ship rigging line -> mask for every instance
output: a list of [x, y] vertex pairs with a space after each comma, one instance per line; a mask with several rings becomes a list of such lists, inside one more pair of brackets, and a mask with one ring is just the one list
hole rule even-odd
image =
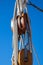
[[41, 65], [40, 62], [38, 55], [35, 48], [33, 44], [32, 43], [32, 48], [35, 54], [38, 64], [39, 65]]
[[34, 4], [30, 1], [29, 2], [25, 4], [32, 6], [41, 12], [43, 12], [43, 9], [42, 9]]

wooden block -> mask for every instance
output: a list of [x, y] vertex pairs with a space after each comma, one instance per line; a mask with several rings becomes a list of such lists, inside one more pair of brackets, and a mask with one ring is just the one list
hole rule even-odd
[[29, 50], [28, 53], [28, 61], [26, 63], [24, 60], [24, 49], [20, 51], [19, 50], [18, 57], [18, 64], [21, 65], [32, 65], [32, 54]]

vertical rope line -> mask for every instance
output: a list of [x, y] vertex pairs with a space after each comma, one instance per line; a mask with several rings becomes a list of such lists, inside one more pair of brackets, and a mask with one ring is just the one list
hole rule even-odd
[[39, 65], [40, 65], [40, 61], [37, 53], [35, 48], [33, 44], [32, 43], [32, 47], [34, 51], [38, 64]]
[[24, 11], [23, 10], [23, 1], [21, 0], [19, 0], [20, 6], [20, 12]]

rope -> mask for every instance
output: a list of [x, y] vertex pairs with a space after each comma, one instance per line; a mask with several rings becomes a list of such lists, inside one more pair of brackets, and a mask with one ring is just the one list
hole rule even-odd
[[32, 43], [32, 47], [34, 51], [38, 64], [39, 65], [41, 65], [40, 62], [38, 55], [35, 48], [33, 44]]
[[30, 2], [25, 4], [30, 5], [32, 6], [38, 10], [42, 12], [43, 12], [43, 9], [42, 9], [34, 4], [30, 1], [28, 1]]

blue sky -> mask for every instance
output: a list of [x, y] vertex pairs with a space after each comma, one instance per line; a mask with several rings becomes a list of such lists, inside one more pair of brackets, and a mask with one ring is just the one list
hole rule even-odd
[[[0, 65], [11, 65], [11, 61], [12, 51], [12, 33], [10, 25], [12, 17], [13, 17], [13, 12], [14, 8], [15, 0], [0, 0]], [[30, 16], [31, 22], [32, 36], [32, 41], [35, 47], [39, 57], [41, 65], [43, 65], [43, 13], [41, 12], [40, 12], [33, 7], [29, 6], [28, 9], [29, 14], [28, 15]], [[43, 0], [38, 0], [40, 1], [36, 0], [31, 0], [32, 2], [36, 4], [36, 5], [41, 7], [43, 10]], [[37, 62], [35, 56], [34, 57], [33, 61], [34, 59], [34, 65], [37, 65]], [[35, 63], [35, 61], [36, 61], [36, 62]]]

